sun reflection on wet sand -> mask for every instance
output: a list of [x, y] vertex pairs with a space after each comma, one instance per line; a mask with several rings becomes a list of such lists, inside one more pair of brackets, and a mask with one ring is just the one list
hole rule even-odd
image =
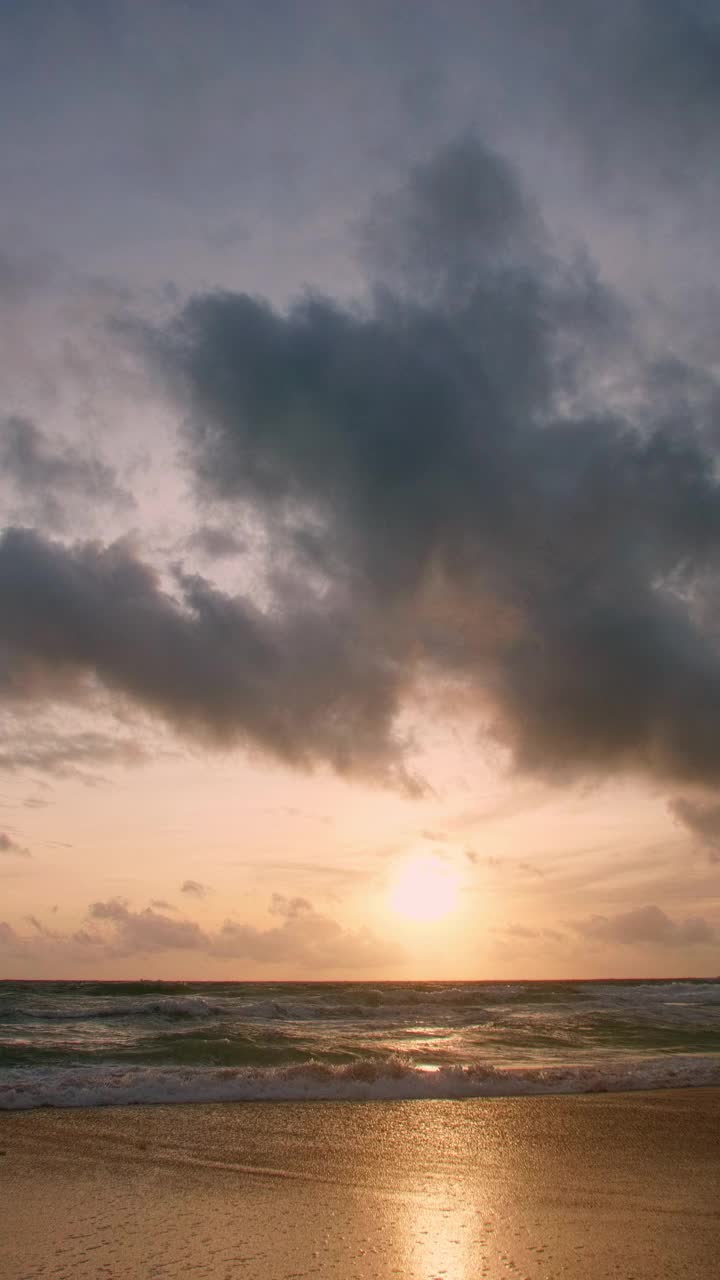
[[720, 1093], [697, 1090], [653, 1095], [394, 1103], [262, 1104], [14, 1113], [3, 1120], [3, 1158], [0, 1162], [0, 1273], [4, 1280], [76, 1280], [203, 1277], [207, 1280], [387, 1280], [577, 1280], [668, 1280], [714, 1273], [720, 1178], [720, 1145], [708, 1136], [720, 1132]]
[[404, 1204], [401, 1227], [402, 1243], [398, 1251], [403, 1257], [404, 1275], [440, 1277], [444, 1280], [464, 1280], [468, 1276], [481, 1273], [488, 1256], [481, 1247], [487, 1243], [488, 1237], [478, 1233], [477, 1213], [457, 1194], [457, 1188], [450, 1183], [436, 1188], [433, 1197], [408, 1197]]

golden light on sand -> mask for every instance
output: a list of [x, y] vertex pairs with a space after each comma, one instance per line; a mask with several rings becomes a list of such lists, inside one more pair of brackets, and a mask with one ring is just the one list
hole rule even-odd
[[395, 913], [413, 921], [435, 921], [451, 913], [458, 904], [459, 877], [454, 868], [437, 855], [419, 853], [406, 859], [399, 867], [392, 882], [388, 899], [389, 906]]

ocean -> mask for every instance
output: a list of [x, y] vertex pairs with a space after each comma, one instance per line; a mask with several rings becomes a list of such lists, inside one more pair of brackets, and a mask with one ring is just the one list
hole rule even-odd
[[720, 980], [644, 981], [313, 983], [0, 982], [0, 1109], [262, 1100], [407, 1099], [617, 1091], [720, 1084]]

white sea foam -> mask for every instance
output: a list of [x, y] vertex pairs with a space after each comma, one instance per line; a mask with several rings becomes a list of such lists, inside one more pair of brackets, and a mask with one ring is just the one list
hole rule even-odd
[[342, 1065], [306, 1063], [278, 1068], [215, 1068], [121, 1067], [49, 1069], [29, 1075], [20, 1071], [6, 1071], [0, 1086], [0, 1111], [47, 1107], [95, 1107], [115, 1105], [259, 1101], [281, 1101], [441, 1099], [587, 1093], [708, 1086], [720, 1086], [720, 1058], [680, 1055], [591, 1065], [503, 1068], [482, 1064], [434, 1069], [412, 1066], [400, 1060], [381, 1062], [363, 1061]]

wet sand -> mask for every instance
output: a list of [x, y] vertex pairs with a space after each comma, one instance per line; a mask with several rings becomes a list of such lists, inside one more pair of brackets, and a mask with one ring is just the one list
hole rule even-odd
[[482, 1278], [610, 1280], [698, 1280], [716, 1275], [720, 1256], [720, 1090], [680, 1090], [641, 1094], [417, 1102], [251, 1104], [25, 1112], [0, 1115], [0, 1277], [4, 1280], [142, 1280], [159, 1277], [193, 1280], [287, 1280], [302, 1277], [420, 1280]]

